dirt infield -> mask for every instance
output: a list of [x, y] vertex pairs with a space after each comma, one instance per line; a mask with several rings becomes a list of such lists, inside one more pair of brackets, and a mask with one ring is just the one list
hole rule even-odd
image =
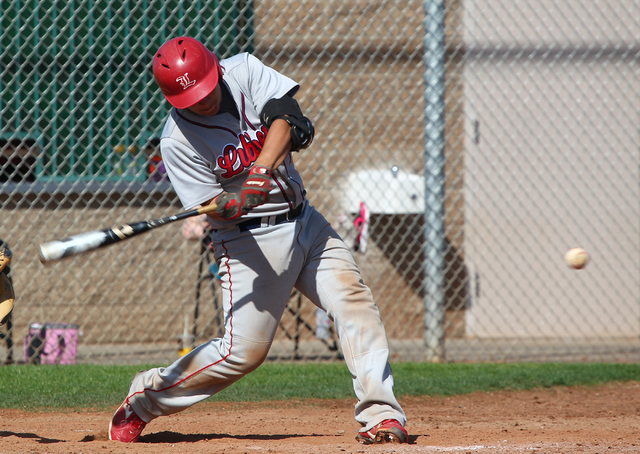
[[362, 446], [353, 439], [358, 426], [353, 419], [353, 401], [295, 401], [272, 403], [202, 403], [178, 415], [157, 419], [148, 425], [138, 444], [130, 445], [109, 441], [105, 435], [111, 412], [47, 412], [33, 413], [15, 410], [0, 410], [0, 453], [226, 453], [289, 453], [293, 454], [340, 453], [512, 453], [516, 452], [571, 453], [640, 452], [640, 382], [632, 382], [592, 387], [542, 389], [524, 392], [510, 391], [474, 394], [451, 398], [431, 397], [400, 399], [410, 419], [407, 425], [411, 438], [409, 445]]

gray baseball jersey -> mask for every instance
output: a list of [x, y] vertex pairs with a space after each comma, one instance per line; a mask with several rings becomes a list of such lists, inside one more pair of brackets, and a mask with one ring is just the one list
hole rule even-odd
[[[238, 118], [227, 112], [208, 117], [197, 115], [186, 109], [172, 109], [161, 136], [161, 154], [170, 180], [185, 209], [190, 209], [211, 199], [223, 191], [239, 193], [251, 166], [258, 156], [266, 139], [267, 129], [260, 122], [259, 115], [267, 101], [273, 98], [280, 98], [298, 87], [297, 83], [263, 64], [255, 57], [246, 52], [221, 61], [223, 82], [233, 98], [238, 109]], [[229, 221], [209, 220], [213, 228], [221, 228], [236, 224], [245, 218], [268, 216], [284, 213], [300, 205], [304, 199], [304, 187], [290, 154], [273, 173], [273, 182], [268, 203], [256, 207], [241, 219]]]

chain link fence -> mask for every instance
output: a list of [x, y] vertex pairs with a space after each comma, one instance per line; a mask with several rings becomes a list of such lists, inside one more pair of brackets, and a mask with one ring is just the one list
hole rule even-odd
[[[381, 310], [395, 361], [635, 361], [640, 359], [640, 188], [640, 5], [633, 0], [508, 1], [274, 0], [131, 1], [119, 0], [13, 0], [0, 3], [0, 236], [15, 254], [10, 267], [17, 298], [11, 322], [0, 329], [0, 362], [169, 363], [184, 349], [221, 335], [222, 317], [216, 267], [205, 243], [185, 240], [177, 223], [106, 249], [45, 266], [38, 263], [38, 244], [87, 231], [175, 213], [182, 209], [160, 167], [158, 139], [168, 107], [153, 83], [150, 58], [162, 42], [179, 34], [197, 37], [224, 58], [245, 50], [302, 84], [297, 99], [318, 130], [313, 146], [295, 156], [311, 200], [350, 245]], [[271, 360], [335, 360], [342, 356], [330, 322], [309, 301], [294, 291], [269, 356]], [[584, 247], [592, 258], [584, 270], [571, 270], [563, 261], [564, 252], [574, 246]]]

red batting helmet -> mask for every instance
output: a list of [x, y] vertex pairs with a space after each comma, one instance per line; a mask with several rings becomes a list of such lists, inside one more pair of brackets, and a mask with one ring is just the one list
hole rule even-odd
[[213, 91], [222, 76], [220, 66], [216, 56], [197, 40], [189, 37], [178, 37], [170, 40], [161, 46], [156, 53], [153, 63], [153, 74], [165, 98], [176, 108], [183, 109], [194, 105]]

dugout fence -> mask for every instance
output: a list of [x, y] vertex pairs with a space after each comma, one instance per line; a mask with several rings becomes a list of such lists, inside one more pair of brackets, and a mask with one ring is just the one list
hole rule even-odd
[[[45, 267], [37, 259], [37, 244], [94, 229], [171, 214], [182, 209], [158, 161], [158, 136], [169, 107], [154, 85], [150, 63], [154, 50], [169, 37], [185, 34], [202, 40], [223, 58], [246, 50], [302, 84], [297, 99], [318, 130], [312, 147], [294, 156], [312, 202], [351, 246], [364, 278], [380, 307], [395, 361], [635, 361], [640, 359], [640, 133], [640, 5], [632, 0], [506, 1], [435, 0], [211, 1], [0, 1], [0, 235], [13, 250], [12, 277], [18, 295], [10, 329], [2, 328], [3, 339], [12, 339], [11, 348], [0, 348], [0, 362], [35, 360], [22, 352], [31, 324], [64, 323], [79, 326], [78, 363], [169, 363], [188, 342], [201, 343], [218, 334], [219, 308], [214, 266], [201, 258], [202, 244], [184, 239], [178, 225], [171, 225], [122, 244]], [[340, 360], [340, 349], [316, 330], [327, 322], [306, 299], [293, 294], [268, 360]], [[579, 245], [592, 256], [587, 266], [577, 272], [563, 263], [564, 252]]]

